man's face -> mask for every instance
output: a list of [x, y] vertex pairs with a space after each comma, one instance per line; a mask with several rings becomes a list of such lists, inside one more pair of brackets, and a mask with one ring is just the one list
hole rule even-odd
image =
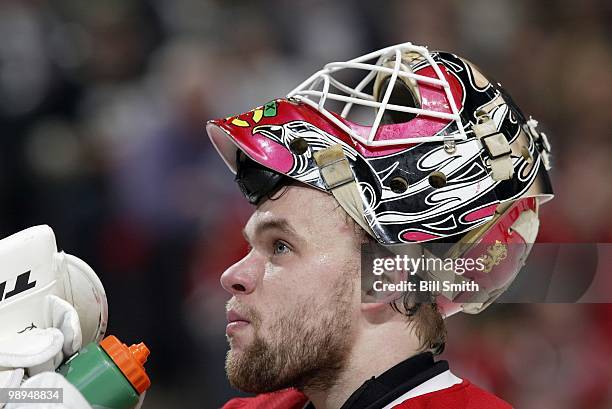
[[244, 391], [260, 393], [289, 387], [327, 389], [344, 366], [352, 344], [360, 299], [358, 288], [359, 250], [359, 238], [352, 223], [347, 223], [347, 219], [332, 196], [307, 187], [291, 185], [275, 200], [270, 199], [261, 204], [250, 218], [244, 230], [245, 236], [251, 247], [248, 255], [225, 271], [221, 278], [222, 286], [233, 295], [228, 304], [228, 326], [226, 332], [231, 347], [226, 360], [226, 371], [231, 384]]

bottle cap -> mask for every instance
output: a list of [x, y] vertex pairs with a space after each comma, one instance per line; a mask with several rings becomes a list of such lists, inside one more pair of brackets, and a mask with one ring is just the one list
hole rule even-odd
[[120, 341], [114, 336], [110, 335], [100, 342], [100, 346], [110, 357], [132, 385], [137, 392], [141, 394], [150, 387], [151, 383], [149, 378], [145, 372], [144, 365], [150, 352], [144, 343], [135, 344], [128, 347]]

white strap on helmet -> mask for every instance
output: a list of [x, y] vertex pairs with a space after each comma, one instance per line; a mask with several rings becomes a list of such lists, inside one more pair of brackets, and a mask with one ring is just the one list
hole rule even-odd
[[511, 157], [512, 150], [505, 136], [498, 131], [494, 121], [486, 115], [483, 121], [472, 126], [475, 135], [480, 140], [488, 155], [492, 172], [491, 177], [497, 181], [512, 179], [514, 169]]
[[319, 168], [320, 174], [327, 188], [346, 212], [356, 222], [369, 234], [374, 238], [374, 233], [364, 217], [363, 203], [353, 174], [347, 159], [340, 144], [336, 144], [328, 148], [318, 151], [313, 154], [314, 159]]

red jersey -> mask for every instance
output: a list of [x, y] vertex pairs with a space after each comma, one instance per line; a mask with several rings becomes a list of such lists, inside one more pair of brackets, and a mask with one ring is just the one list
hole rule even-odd
[[[474, 385], [467, 380], [460, 379], [450, 372], [447, 361], [434, 362], [432, 353], [423, 353], [407, 359], [378, 376], [370, 378], [347, 399], [340, 409], [502, 409], [512, 409], [511, 405], [492, 394]], [[271, 393], [263, 394], [254, 397], [233, 399], [224, 405], [222, 409], [316, 409], [300, 391], [291, 388]]]
[[[411, 397], [398, 403], [384, 406], [384, 408], [397, 409], [512, 409], [511, 405], [492, 394], [474, 385], [466, 379], [462, 382], [443, 389]], [[281, 391], [259, 395], [249, 398], [234, 398], [224, 405], [222, 409], [303, 409], [307, 406], [308, 400], [306, 396], [294, 389], [286, 389]]]

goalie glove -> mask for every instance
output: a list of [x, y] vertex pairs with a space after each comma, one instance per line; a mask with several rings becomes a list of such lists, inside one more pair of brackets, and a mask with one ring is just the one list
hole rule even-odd
[[54, 324], [51, 320], [54, 314], [47, 309], [58, 307], [58, 302], [50, 303], [46, 300], [48, 295], [54, 295], [72, 306], [77, 313], [83, 344], [98, 342], [103, 338], [106, 328], [108, 316], [108, 309], [105, 291], [98, 277], [86, 263], [76, 257], [57, 251], [54, 233], [49, 226], [42, 225], [29, 228], [6, 238], [0, 241], [0, 318], [2, 322], [0, 329], [0, 341], [36, 328], [48, 328]]
[[[0, 240], [0, 336], [0, 387], [12, 388], [19, 387], [25, 377], [31, 376], [21, 387], [40, 382], [52, 381], [47, 386], [56, 385], [58, 377], [68, 385], [68, 396], [72, 396], [70, 386], [64, 378], [51, 372], [37, 373], [55, 370], [65, 358], [77, 352], [83, 344], [101, 341], [106, 329], [108, 308], [105, 291], [98, 277], [86, 263], [76, 257], [57, 251], [54, 233], [49, 226], [35, 226]], [[82, 397], [77, 406], [67, 406], [81, 409], [90, 407], [80, 405]], [[0, 402], [0, 409], [5, 405]]]

